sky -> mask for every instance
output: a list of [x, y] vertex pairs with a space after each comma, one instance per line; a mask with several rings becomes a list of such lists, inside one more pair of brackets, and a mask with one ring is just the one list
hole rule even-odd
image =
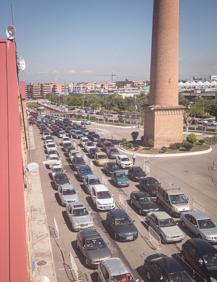
[[[150, 67], [153, 0], [0, 0], [0, 38], [5, 38], [5, 28], [12, 23], [11, 10], [11, 2], [13, 7], [14, 23], [16, 30], [16, 37], [18, 56], [24, 57], [26, 62], [26, 70], [21, 73], [21, 78], [28, 82], [61, 82], [66, 83], [80, 81], [111, 81], [111, 73], [117, 74], [113, 80], [132, 79], [149, 79]], [[180, 79], [189, 79], [193, 76], [208, 77], [212, 74], [217, 74], [217, 19], [216, 15], [217, 7], [217, 0], [180, 0]]]

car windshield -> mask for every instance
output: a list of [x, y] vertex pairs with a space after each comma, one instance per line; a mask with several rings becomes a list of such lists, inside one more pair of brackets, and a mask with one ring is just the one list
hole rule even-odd
[[160, 220], [159, 224], [160, 226], [161, 227], [169, 227], [177, 225], [176, 224], [174, 220], [172, 219], [174, 218], [169, 218], [165, 219]]
[[62, 172], [63, 171], [62, 168], [54, 168], [53, 170], [53, 174], [54, 173]]
[[86, 208], [81, 208], [79, 209], [74, 209], [73, 212], [73, 216], [81, 216], [88, 215], [88, 210], [87, 212]]
[[127, 274], [118, 275], [114, 276], [111, 277], [111, 281], [114, 282], [133, 282], [134, 280], [134, 279], [131, 273], [127, 273]]
[[119, 172], [121, 173], [116, 173], [116, 177], [118, 178], [122, 178], [126, 177], [125, 173], [123, 172]]
[[111, 149], [113, 150], [110, 150], [111, 155], [112, 154], [118, 153], [120, 152], [116, 149]]
[[120, 169], [116, 163], [111, 163], [113, 164], [109, 164], [108, 167], [112, 170]]
[[198, 224], [200, 229], [205, 229], [214, 228], [215, 226], [215, 225], [212, 221], [211, 219], [205, 219], [201, 220], [198, 220]]
[[138, 198], [139, 202], [142, 203], [148, 203], [152, 202], [152, 198], [150, 197], [142, 197]]
[[89, 250], [94, 250], [100, 248], [105, 248], [106, 246], [104, 242], [101, 238], [97, 238], [97, 239], [86, 240], [86, 248]]
[[59, 160], [57, 156], [53, 156], [49, 158], [51, 159], [49, 160]]
[[91, 142], [88, 142], [87, 141], [86, 146], [92, 146], [95, 145]]
[[125, 218], [121, 218], [115, 219], [115, 225], [122, 225], [131, 224], [131, 220], [127, 217], [123, 217]]
[[97, 179], [91, 179], [89, 180], [89, 184], [92, 185], [100, 184], [100, 183], [99, 179], [95, 178]]
[[187, 204], [188, 202], [188, 201], [185, 195], [183, 194], [178, 194], [176, 195], [171, 195], [169, 196], [170, 198], [171, 203], [174, 204]]
[[111, 195], [109, 191], [100, 191], [102, 192], [97, 192], [97, 198], [100, 199], [104, 199], [111, 198]]
[[63, 190], [63, 195], [74, 195], [75, 193], [75, 191], [71, 189], [66, 189], [68, 190]]
[[134, 170], [135, 175], [145, 175], [143, 171], [144, 170], [137, 168], [139, 169]]
[[88, 173], [86, 174], [91, 173], [91, 171], [89, 167], [81, 167], [79, 171], [81, 172], [79, 173], [83, 173], [85, 174]]
[[165, 280], [165, 281], [172, 282], [191, 282], [192, 280], [188, 274], [184, 271], [180, 272], [174, 273], [172, 273], [167, 276], [169, 276], [169, 280]]
[[49, 144], [47, 145], [48, 147], [49, 148], [55, 147], [55, 144]]
[[106, 155], [102, 154], [101, 154], [96, 157], [99, 159], [106, 159], [108, 157]]
[[126, 157], [127, 158], [121, 158], [121, 161], [128, 161], [130, 160]]
[[213, 253], [207, 254], [203, 256], [204, 262], [207, 268], [210, 269], [217, 269], [217, 252]]
[[80, 164], [84, 163], [84, 162], [83, 158], [76, 158], [75, 161], [76, 164]]

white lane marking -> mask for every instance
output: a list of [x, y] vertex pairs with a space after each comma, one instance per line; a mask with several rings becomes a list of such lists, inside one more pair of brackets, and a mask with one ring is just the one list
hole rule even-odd
[[54, 216], [54, 227], [57, 240], [58, 238], [59, 240], [59, 228], [56, 220]]

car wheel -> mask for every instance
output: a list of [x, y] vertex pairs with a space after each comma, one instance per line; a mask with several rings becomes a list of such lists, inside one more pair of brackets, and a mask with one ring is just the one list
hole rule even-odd
[[163, 244], [167, 243], [166, 242], [163, 236], [161, 234], [160, 236], [162, 245]]
[[142, 215], [142, 211], [143, 210], [139, 209], [138, 210], [139, 215]]
[[130, 206], [133, 206], [133, 202], [131, 198], [129, 202]]
[[85, 261], [85, 265], [88, 267], [90, 267], [90, 265], [86, 256]]
[[114, 239], [117, 241], [118, 238], [116, 232], [114, 235]]

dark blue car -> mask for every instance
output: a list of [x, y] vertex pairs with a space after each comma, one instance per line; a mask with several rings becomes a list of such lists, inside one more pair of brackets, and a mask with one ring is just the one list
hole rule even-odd
[[79, 166], [77, 170], [77, 178], [79, 181], [83, 181], [84, 177], [88, 176], [86, 175], [91, 175], [93, 174], [89, 166], [85, 164], [83, 164]]

